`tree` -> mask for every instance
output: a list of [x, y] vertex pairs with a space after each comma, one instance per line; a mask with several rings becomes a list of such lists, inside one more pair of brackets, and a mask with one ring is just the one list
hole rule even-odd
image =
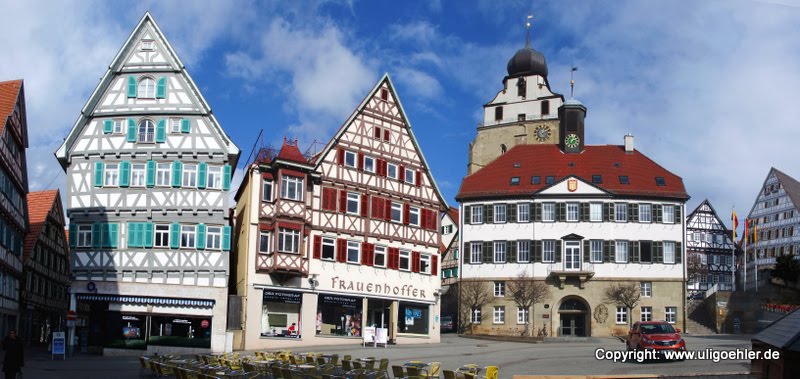
[[606, 288], [604, 296], [606, 301], [610, 303], [622, 305], [628, 309], [628, 322], [630, 326], [632, 322], [632, 310], [636, 307], [640, 300], [640, 289], [638, 283], [615, 283]]
[[800, 262], [794, 254], [789, 255], [782, 255], [777, 257], [775, 267], [772, 271], [772, 276], [783, 280], [785, 284], [798, 282], [797, 281], [800, 276]]
[[480, 309], [491, 301], [492, 295], [486, 283], [478, 281], [464, 281], [462, 280], [459, 285], [460, 293], [460, 299], [458, 323], [460, 332], [467, 332], [471, 335], [473, 326], [472, 319], [472, 312], [476, 309]]
[[533, 316], [532, 307], [537, 303], [549, 298], [551, 294], [548, 285], [543, 281], [536, 281], [526, 272], [520, 272], [516, 279], [508, 282], [507, 285], [508, 293], [517, 306], [528, 311], [528, 318], [525, 324], [525, 335], [532, 336], [533, 327], [532, 322]]

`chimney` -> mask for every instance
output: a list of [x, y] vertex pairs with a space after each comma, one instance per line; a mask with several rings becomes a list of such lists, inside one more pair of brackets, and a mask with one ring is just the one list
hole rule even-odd
[[634, 149], [634, 136], [629, 133], [624, 136], [624, 144], [625, 152], [628, 153], [633, 153]]

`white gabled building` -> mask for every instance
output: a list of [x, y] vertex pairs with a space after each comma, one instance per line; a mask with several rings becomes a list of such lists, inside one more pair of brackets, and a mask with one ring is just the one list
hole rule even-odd
[[56, 155], [67, 174], [67, 213], [70, 219], [69, 240], [71, 246], [72, 292], [76, 297], [81, 324], [86, 324], [83, 344], [90, 350], [110, 354], [133, 350], [162, 351], [224, 351], [230, 251], [229, 200], [230, 177], [240, 152], [223, 130], [178, 56], [150, 15], [146, 13], [112, 61]]
[[687, 289], [695, 296], [702, 296], [698, 293], [706, 291], [716, 285], [719, 290], [730, 291], [734, 289], [734, 248], [738, 260], [740, 253], [731, 239], [731, 232], [724, 224], [707, 198], [697, 206], [687, 217], [686, 223], [687, 227], [686, 247], [687, 253], [687, 276], [688, 282]]

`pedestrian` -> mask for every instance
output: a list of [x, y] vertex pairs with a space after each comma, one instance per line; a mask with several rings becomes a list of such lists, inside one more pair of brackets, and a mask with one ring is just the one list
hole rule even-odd
[[15, 379], [18, 373], [21, 373], [21, 369], [24, 365], [23, 347], [21, 341], [17, 336], [15, 331], [11, 330], [2, 342], [2, 347], [5, 352], [5, 356], [3, 365], [3, 369], [6, 379]]

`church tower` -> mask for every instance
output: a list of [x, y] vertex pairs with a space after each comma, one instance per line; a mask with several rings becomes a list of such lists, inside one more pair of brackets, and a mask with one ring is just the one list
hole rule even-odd
[[503, 89], [490, 101], [484, 105], [484, 121], [478, 125], [476, 137], [470, 145], [470, 155], [468, 167], [468, 175], [480, 169], [512, 147], [519, 144], [559, 144], [561, 133], [558, 120], [558, 111], [564, 102], [564, 96], [551, 91], [547, 76], [548, 70], [544, 55], [530, 46], [530, 22], [527, 26], [528, 31], [525, 46], [517, 51], [507, 63], [507, 76], [503, 78]]

